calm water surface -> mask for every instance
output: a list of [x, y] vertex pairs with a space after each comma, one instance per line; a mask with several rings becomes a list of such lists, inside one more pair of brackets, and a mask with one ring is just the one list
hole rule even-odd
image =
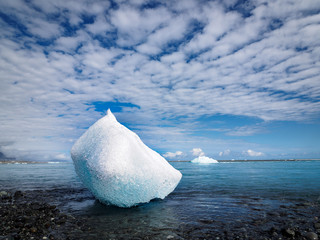
[[63, 211], [77, 216], [86, 216], [90, 224], [101, 231], [101, 236], [116, 237], [120, 234], [148, 233], [159, 237], [172, 235], [173, 230], [181, 229], [185, 226], [193, 226], [194, 229], [207, 223], [217, 222], [218, 225], [226, 225], [236, 221], [240, 222], [265, 217], [266, 212], [271, 212], [281, 206], [288, 206], [302, 202], [320, 202], [320, 161], [303, 161], [299, 162], [265, 162], [223, 163], [204, 165], [200, 165], [187, 162], [175, 162], [170, 164], [182, 172], [183, 178], [175, 191], [163, 200], [155, 200], [147, 204], [143, 204], [134, 208], [126, 209], [103, 205], [96, 201], [89, 191], [85, 189], [77, 177], [72, 163], [46, 164], [0, 164], [0, 189], [13, 190], [32, 191], [39, 192], [39, 199], [58, 205]]

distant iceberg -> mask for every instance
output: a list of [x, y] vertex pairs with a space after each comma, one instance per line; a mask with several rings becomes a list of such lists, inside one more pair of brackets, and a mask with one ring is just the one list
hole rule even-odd
[[148, 202], [152, 199], [157, 198], [163, 199], [175, 189], [181, 179], [182, 175], [179, 171], [174, 168], [161, 156], [156, 152], [146, 146], [136, 134], [118, 122], [109, 109], [107, 115], [96, 122], [80, 137], [71, 149], [71, 156], [73, 160], [76, 172], [84, 184], [93, 194], [98, 199], [103, 203], [115, 205], [121, 207], [130, 207], [142, 203]]
[[191, 161], [193, 163], [205, 164], [218, 163], [218, 161], [214, 159], [204, 156], [200, 156], [196, 158]]

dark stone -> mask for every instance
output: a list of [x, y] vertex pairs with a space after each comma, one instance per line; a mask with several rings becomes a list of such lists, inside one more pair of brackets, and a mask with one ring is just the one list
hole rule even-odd
[[67, 223], [66, 222], [66, 220], [64, 219], [59, 219], [55, 222], [60, 225]]
[[41, 207], [38, 203], [34, 203], [31, 205], [31, 209], [36, 210], [40, 210]]
[[51, 210], [56, 209], [56, 206], [54, 205], [49, 205], [49, 209]]
[[273, 233], [278, 231], [277, 230], [275, 227], [271, 227], [269, 230], [269, 233]]
[[202, 223], [206, 224], [210, 224], [214, 223], [214, 220], [204, 219], [200, 219], [199, 222]]
[[14, 198], [16, 199], [22, 197], [23, 195], [21, 191], [16, 191], [14, 194]]
[[316, 229], [320, 229], [320, 222], [316, 223], [315, 222], [314, 226]]
[[289, 228], [285, 228], [287, 229], [282, 229], [282, 231], [281, 231], [284, 236], [290, 237], [294, 237], [295, 235], [295, 231]]
[[309, 232], [305, 234], [305, 238], [308, 240], [318, 240], [318, 235], [316, 233], [312, 232]]
[[14, 237], [10, 235], [6, 236], [0, 236], [0, 240], [14, 240]]

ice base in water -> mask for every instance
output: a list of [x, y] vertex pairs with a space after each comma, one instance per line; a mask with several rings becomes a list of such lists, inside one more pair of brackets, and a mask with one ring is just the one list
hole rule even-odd
[[142, 203], [148, 202], [152, 199], [157, 198], [163, 199], [175, 189], [181, 179], [182, 175], [179, 171], [172, 167], [162, 156], [145, 145], [136, 134], [118, 122], [109, 109], [107, 115], [96, 122], [77, 140], [71, 150], [71, 156], [73, 160], [76, 172], [83, 183], [102, 203], [115, 205], [121, 207], [130, 207]]
[[207, 164], [214, 163], [218, 163], [218, 161], [214, 159], [204, 156], [200, 156], [196, 158], [191, 161], [193, 163]]

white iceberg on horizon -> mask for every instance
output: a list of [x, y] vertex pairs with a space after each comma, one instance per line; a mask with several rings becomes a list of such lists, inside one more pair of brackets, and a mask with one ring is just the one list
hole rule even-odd
[[155, 198], [159, 198], [163, 199], [175, 189], [181, 179], [182, 175], [179, 171], [172, 167], [162, 156], [145, 145], [136, 134], [118, 122], [109, 109], [107, 115], [96, 122], [79, 138], [73, 146], [71, 152], [71, 156], [73, 160], [76, 172], [83, 183], [102, 203], [115, 205], [121, 207], [130, 207], [141, 203], [145, 203]]
[[191, 161], [193, 163], [205, 164], [218, 163], [218, 161], [212, 158], [211, 158], [204, 156], [200, 156], [196, 158]]

